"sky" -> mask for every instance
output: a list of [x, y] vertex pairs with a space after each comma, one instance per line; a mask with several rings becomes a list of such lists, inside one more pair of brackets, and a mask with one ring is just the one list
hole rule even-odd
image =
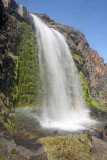
[[78, 30], [84, 34], [91, 48], [97, 51], [100, 56], [104, 58], [105, 63], [107, 63], [107, 0], [16, 0], [18, 3], [25, 6], [29, 12], [42, 13], [44, 13], [51, 17], [54, 21], [59, 23], [68, 25], [73, 27]]

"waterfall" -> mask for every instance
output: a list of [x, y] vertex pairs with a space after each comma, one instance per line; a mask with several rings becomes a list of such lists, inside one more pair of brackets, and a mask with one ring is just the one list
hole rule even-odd
[[42, 127], [47, 128], [53, 128], [70, 131], [74, 130], [83, 129], [84, 129], [86, 124], [90, 121], [89, 115], [89, 111], [86, 106], [85, 102], [82, 97], [81, 85], [79, 83], [78, 72], [73, 60], [72, 55], [68, 46], [62, 34], [57, 31], [54, 29], [47, 26], [35, 15], [31, 14], [36, 31], [36, 35], [38, 43], [40, 69], [41, 81], [43, 85], [43, 93], [42, 98], [43, 96], [42, 105], [43, 107], [42, 112], [40, 117], [38, 117], [39, 120]]

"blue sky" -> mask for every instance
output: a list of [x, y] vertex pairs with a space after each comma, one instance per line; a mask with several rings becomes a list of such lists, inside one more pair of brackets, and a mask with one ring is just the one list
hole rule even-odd
[[26, 7], [28, 11], [38, 13], [45, 13], [57, 22], [64, 24], [69, 25], [82, 32], [85, 36], [91, 48], [97, 51], [101, 57], [103, 57], [106, 63], [107, 63], [107, 0], [15, 0]]

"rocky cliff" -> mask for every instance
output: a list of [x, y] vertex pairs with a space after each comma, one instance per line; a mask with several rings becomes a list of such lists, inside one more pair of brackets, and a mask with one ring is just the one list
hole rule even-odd
[[26, 21], [28, 19], [29, 15], [29, 14], [24, 6], [20, 5], [14, 0], [2, 0], [2, 2], [4, 6], [4, 7], [8, 9], [8, 11], [13, 12], [15, 12], [19, 14], [19, 16], [20, 14], [22, 18], [23, 17]]
[[[1, 21], [0, 28], [0, 94], [0, 104], [1, 108], [4, 104], [4, 106], [9, 106], [9, 96], [11, 92], [11, 88], [14, 80], [13, 81], [14, 71], [15, 59], [14, 55], [15, 55], [19, 54], [17, 52], [16, 42], [18, 25], [17, 20], [14, 16], [9, 14], [7, 10], [5, 8], [1, 0], [0, 2], [0, 17]], [[3, 99], [3, 103], [2, 101]]]
[[90, 90], [91, 95], [98, 101], [107, 101], [107, 65], [105, 64], [104, 63], [104, 59], [100, 57], [98, 53], [89, 47], [89, 45], [85, 37], [82, 33], [70, 26], [64, 25], [57, 23], [54, 22], [50, 17], [45, 14], [37, 14], [48, 26], [57, 30], [63, 34], [70, 48], [79, 71], [83, 72], [85, 76], [89, 82]]
[[[20, 102], [20, 105], [25, 104], [32, 103], [36, 103], [38, 98], [39, 93], [37, 92], [37, 88], [39, 83], [38, 81], [39, 77], [38, 72], [36, 74], [35, 67], [37, 68], [38, 66], [35, 57], [35, 49], [37, 48], [36, 43], [35, 35], [33, 30], [31, 26], [27, 23], [27, 18], [28, 18], [26, 14], [28, 12], [25, 10], [21, 10], [25, 8], [21, 6], [20, 11], [24, 11], [19, 14], [19, 10], [17, 10], [20, 6], [14, 0], [6, 1], [8, 0], [2, 1], [0, 0], [0, 111], [5, 108], [10, 108], [14, 105], [18, 105]], [[35, 78], [35, 73], [36, 75], [36, 81]], [[20, 14], [23, 13], [22, 15]]]
[[[33, 30], [28, 26], [27, 30], [28, 21], [30, 24], [29, 18], [29, 14], [25, 8], [17, 3], [15, 0], [0, 0], [0, 23], [1, 21], [0, 28], [0, 92], [1, 106], [10, 106], [10, 101], [16, 105], [20, 98], [20, 104], [23, 102], [25, 104], [34, 102], [31, 97], [35, 97], [35, 96], [39, 99], [37, 95], [38, 91], [36, 90], [31, 93], [31, 88], [38, 88], [39, 76], [37, 72], [37, 84], [34, 85], [34, 78], [31, 86], [27, 84], [29, 80], [27, 77], [29, 76], [27, 72], [25, 77], [24, 72], [26, 64], [24, 65], [25, 61], [30, 63], [26, 55], [26, 61], [23, 52], [30, 53], [34, 54], [34, 45], [32, 46], [34, 38], [32, 35], [34, 35]], [[85, 37], [81, 32], [74, 29], [73, 27], [57, 23], [45, 14], [37, 14], [48, 26], [54, 28], [63, 34], [68, 44], [80, 74], [86, 78], [83, 81], [85, 84], [84, 88], [86, 93], [86, 97], [88, 97], [87, 101], [91, 104], [89, 98], [90, 96], [89, 91], [94, 99], [99, 102], [107, 102], [107, 66], [104, 62], [103, 58], [99, 57], [98, 53], [90, 48], [88, 43]], [[27, 37], [32, 37], [31, 42], [27, 43]], [[33, 72], [35, 69], [34, 62], [31, 57], [31, 63], [34, 67]], [[24, 67], [22, 71], [20, 68], [21, 64], [23, 68]], [[19, 89], [21, 89], [21, 82], [22, 84], [23, 91]], [[17, 78], [15, 79], [16, 75], [21, 75]], [[30, 51], [28, 45], [32, 47]], [[10, 96], [13, 90], [12, 98]], [[27, 47], [26, 52], [24, 47]], [[21, 55], [24, 58], [20, 59]], [[22, 95], [21, 98], [18, 94]], [[33, 96], [29, 95], [33, 93]], [[89, 86], [87, 85], [89, 81]], [[26, 44], [24, 43], [26, 40]], [[19, 70], [21, 71], [19, 74]], [[25, 22], [25, 24], [22, 23]]]
[[[49, 17], [45, 14], [37, 14], [48, 26], [56, 29], [64, 35], [67, 42], [71, 50], [74, 59], [76, 64], [79, 71], [81, 81], [85, 92], [86, 100], [87, 104], [92, 107], [91, 117], [101, 122], [92, 128], [88, 132], [88, 128], [82, 132], [82, 131], [76, 133], [80, 134], [78, 135], [71, 133], [71, 136], [59, 136], [67, 133], [68, 132], [62, 133], [54, 129], [50, 132], [47, 130], [39, 129], [39, 123], [35, 121], [32, 116], [29, 116], [28, 112], [34, 113], [34, 114], [40, 111], [36, 109], [26, 108], [17, 108], [16, 111], [10, 109], [15, 106], [20, 105], [32, 104], [36, 105], [40, 102], [41, 88], [38, 59], [38, 48], [34, 30], [28, 22], [29, 14], [24, 7], [17, 4], [15, 0], [0, 0], [0, 160], [3, 159], [20, 160], [24, 159], [26, 160], [31, 159], [46, 160], [50, 158], [53, 159], [53, 157], [60, 159], [61, 158], [69, 159], [72, 157], [79, 160], [82, 159], [102, 159], [102, 156], [106, 160], [107, 158], [107, 124], [104, 123], [107, 122], [107, 113], [104, 113], [102, 108], [93, 101], [93, 97], [100, 102], [107, 102], [107, 66], [104, 62], [103, 58], [100, 57], [96, 51], [90, 49], [89, 45], [82, 33], [69, 26], [56, 23]], [[101, 109], [100, 111], [95, 108]], [[36, 50], [36, 56], [34, 55]]]

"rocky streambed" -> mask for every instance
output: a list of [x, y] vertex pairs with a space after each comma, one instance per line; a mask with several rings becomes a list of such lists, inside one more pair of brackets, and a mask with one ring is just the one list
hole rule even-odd
[[[8, 129], [2, 127], [0, 132], [0, 154], [3, 160], [19, 160], [28, 159], [33, 160], [31, 159], [46, 160], [44, 159], [55, 160], [59, 159], [61, 160], [65, 159], [66, 160], [72, 160], [72, 155], [78, 158], [75, 160], [85, 160], [85, 154], [88, 159], [99, 160], [107, 160], [107, 113], [102, 112], [95, 109], [92, 109], [92, 114], [91, 116], [99, 123], [97, 123], [93, 126], [87, 127], [87, 129], [76, 131], [75, 132], [63, 131], [56, 129], [43, 129], [38, 122], [35, 117], [36, 114], [39, 114], [39, 109], [37, 108], [33, 108], [27, 107], [29, 108], [21, 108], [15, 110], [8, 113], [10, 117], [12, 117], [12, 113], [15, 117], [15, 121], [14, 121], [17, 127], [16, 128], [12, 130], [12, 128]], [[80, 145], [82, 149], [81, 151], [80, 149], [81, 155], [76, 156], [78, 155], [74, 154], [74, 149], [79, 152]], [[13, 126], [12, 125], [8, 126], [8, 127]], [[73, 144], [73, 149], [72, 147]]]

